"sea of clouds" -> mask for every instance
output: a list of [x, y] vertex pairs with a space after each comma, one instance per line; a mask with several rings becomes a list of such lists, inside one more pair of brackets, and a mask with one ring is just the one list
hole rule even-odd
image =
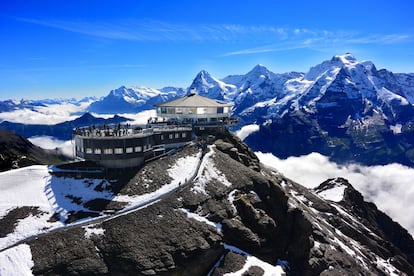
[[16, 123], [31, 124], [38, 124], [51, 125], [60, 123], [66, 121], [75, 119], [80, 116], [80, 114], [84, 112], [86, 108], [89, 103], [83, 103], [79, 105], [75, 105], [70, 103], [62, 103], [60, 104], [53, 104], [42, 106], [36, 106], [31, 109], [27, 108], [14, 110], [7, 112], [0, 112], [0, 121], [7, 121]]
[[280, 159], [269, 153], [255, 152], [262, 163], [277, 170], [287, 177], [309, 188], [314, 188], [324, 181], [330, 178], [342, 177], [347, 179], [364, 197], [366, 201], [370, 201], [375, 203], [377, 207], [403, 226], [414, 236], [414, 220], [412, 216], [414, 213], [414, 169], [398, 164], [391, 164], [380, 166], [365, 166], [356, 164], [340, 165], [330, 161], [327, 157], [317, 153], [312, 153], [304, 156], [296, 157], [290, 157], [286, 159]]

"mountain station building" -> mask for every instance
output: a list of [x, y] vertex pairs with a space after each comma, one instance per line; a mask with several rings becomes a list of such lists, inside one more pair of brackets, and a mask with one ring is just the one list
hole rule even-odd
[[157, 156], [175, 148], [181, 147], [190, 142], [198, 135], [211, 134], [224, 131], [229, 125], [237, 123], [236, 119], [230, 116], [233, 105], [229, 103], [224, 103], [192, 93], [182, 97], [156, 105], [156, 111], [157, 117], [148, 119], [148, 125], [137, 125], [123, 124], [80, 127], [74, 130], [75, 152], [77, 157], [86, 160], [95, 162], [106, 168], [124, 168], [140, 166], [147, 160]]

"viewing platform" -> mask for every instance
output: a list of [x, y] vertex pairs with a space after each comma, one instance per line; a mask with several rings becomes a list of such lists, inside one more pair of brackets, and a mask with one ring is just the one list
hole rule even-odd
[[192, 130], [192, 126], [188, 124], [179, 125], [163, 123], [158, 123], [156, 124], [140, 125], [120, 124], [102, 125], [82, 127], [74, 129], [73, 134], [77, 136], [96, 138], [100, 138], [107, 139], [108, 137], [115, 138], [122, 138], [131, 136], [138, 137], [143, 137], [152, 135], [156, 132], [167, 132], [172, 130], [177, 131], [187, 131]]
[[91, 126], [74, 129], [74, 135], [76, 156], [87, 160], [96, 162], [105, 167], [112, 168], [136, 167], [143, 163], [147, 159], [152, 158], [156, 155], [164, 153], [166, 149], [182, 146], [192, 140], [192, 132], [193, 128], [189, 125], [152, 124], [145, 126], [135, 126], [126, 124]]
[[77, 157], [94, 162], [104, 167], [111, 168], [138, 167], [147, 160], [164, 153], [169, 149], [181, 147], [193, 140], [198, 135], [208, 135], [224, 132], [228, 126], [237, 124], [237, 119], [230, 116], [232, 107], [232, 103], [224, 103], [192, 93], [184, 97], [169, 101], [156, 106], [157, 116], [149, 118], [146, 125], [117, 124], [97, 125], [86, 126], [74, 129], [75, 151]]

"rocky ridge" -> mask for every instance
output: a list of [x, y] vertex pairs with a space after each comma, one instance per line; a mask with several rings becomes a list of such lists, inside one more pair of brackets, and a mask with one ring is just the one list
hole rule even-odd
[[[75, 274], [142, 275], [207, 275], [222, 275], [227, 272], [239, 271], [251, 255], [272, 265], [281, 264], [288, 275], [365, 275], [414, 274], [414, 240], [404, 229], [376, 208], [374, 204], [365, 202], [360, 194], [344, 179], [332, 179], [322, 183], [316, 190], [310, 190], [286, 178], [276, 171], [260, 166], [258, 160], [245, 144], [229, 133], [218, 138], [204, 155], [202, 169], [194, 180], [177, 191], [143, 209], [86, 226], [74, 227], [42, 236], [29, 242], [34, 262], [33, 273], [37, 275]], [[160, 186], [168, 182], [169, 177], [166, 169], [181, 157], [198, 152], [197, 146], [193, 145], [174, 155], [157, 160], [142, 168], [130, 178], [118, 183], [112, 182], [118, 194], [144, 194], [151, 185]], [[248, 268], [249, 275], [261, 275], [264, 270], [255, 264]]]
[[0, 130], [0, 171], [4, 171], [32, 165], [37, 164], [50, 164], [59, 163], [68, 158], [56, 153], [57, 152], [45, 150], [32, 144], [32, 143], [25, 138], [19, 135], [14, 132], [7, 130]]

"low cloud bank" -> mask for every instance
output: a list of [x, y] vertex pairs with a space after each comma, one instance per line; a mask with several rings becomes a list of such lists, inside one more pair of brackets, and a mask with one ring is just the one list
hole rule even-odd
[[44, 149], [58, 149], [59, 152], [65, 155], [70, 157], [74, 157], [74, 153], [72, 141], [63, 141], [50, 136], [36, 136], [34, 137], [28, 139], [28, 140], [35, 145], [40, 147]]
[[409, 231], [414, 237], [414, 220], [411, 214], [414, 214], [414, 187], [413, 183], [414, 175], [414, 169], [398, 164], [390, 164], [382, 166], [365, 166], [353, 164], [342, 166], [330, 161], [327, 157], [317, 153], [312, 153], [308, 155], [299, 157], [292, 157], [282, 160], [269, 153], [256, 152], [261, 162], [268, 166], [276, 169], [287, 177], [309, 188], [315, 187], [324, 181], [329, 178], [342, 177], [347, 179], [364, 196], [365, 200], [370, 201], [375, 203], [379, 209], [383, 211]]
[[247, 137], [254, 132], [258, 131], [260, 127], [258, 126], [260, 125], [252, 124], [251, 125], [247, 125], [242, 127], [240, 130], [236, 131], [236, 136], [237, 136], [242, 140], [243, 140]]
[[66, 121], [73, 120], [78, 117], [80, 113], [84, 112], [89, 104], [90, 103], [86, 102], [79, 105], [75, 105], [70, 103], [53, 104], [42, 106], [36, 106], [31, 109], [27, 108], [6, 112], [0, 112], [0, 121], [8, 121], [17, 123], [30, 124], [38, 124], [51, 125], [59, 123]]

